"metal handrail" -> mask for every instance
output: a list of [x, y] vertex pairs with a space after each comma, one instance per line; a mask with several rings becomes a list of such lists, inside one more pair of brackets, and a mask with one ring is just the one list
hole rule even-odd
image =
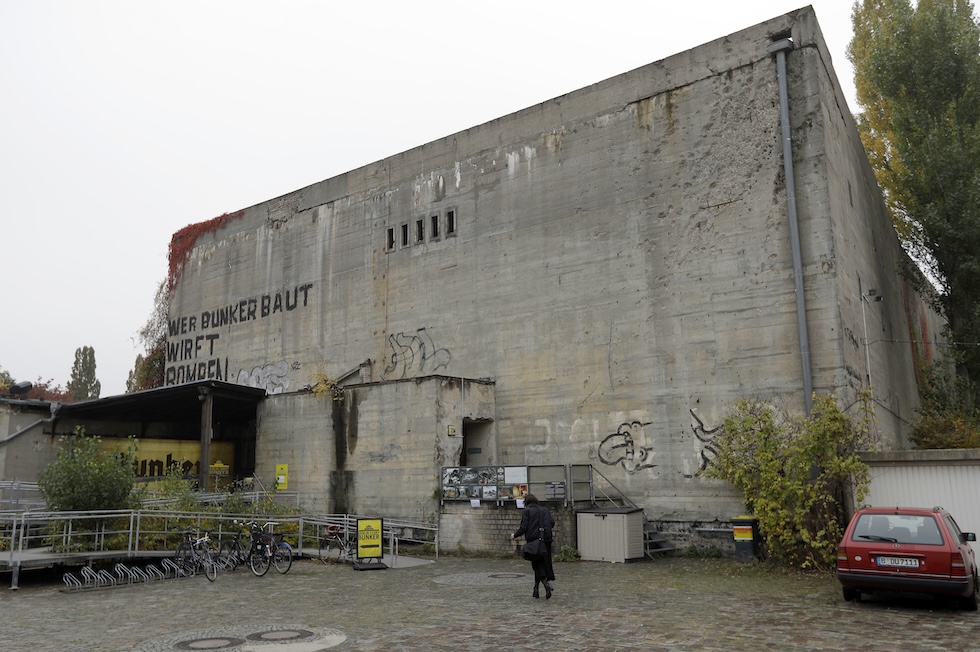
[[[602, 478], [607, 484], [619, 494], [618, 498], [630, 506], [636, 508], [640, 507], [633, 501], [622, 491], [611, 482], [608, 478], [592, 465], [589, 465], [590, 471], [591, 474], [595, 474]], [[594, 481], [590, 477], [590, 483], [594, 490], [598, 488], [604, 499], [615, 504], [616, 498], [611, 497], [599, 488]], [[595, 496], [593, 492], [592, 502], [595, 503]]]
[[37, 482], [10, 481], [2, 480], [0, 484], [0, 510], [20, 511], [26, 509], [45, 508], [45, 502], [40, 492], [39, 486]]
[[[223, 514], [208, 512], [190, 512], [147, 510], [96, 510], [75, 512], [0, 512], [0, 566], [6, 565], [13, 569], [12, 588], [17, 588], [19, 569], [29, 556], [36, 562], [49, 556], [54, 560], [100, 557], [136, 557], [174, 550], [187, 529], [210, 530], [216, 540], [231, 533], [237, 536], [241, 529], [232, 521], [239, 520], [275, 521], [277, 530], [296, 543], [296, 550], [301, 553], [305, 547], [318, 549], [321, 528], [339, 523], [349, 532], [356, 532], [356, 520], [367, 517], [346, 514], [316, 515]], [[396, 556], [399, 541], [434, 543], [438, 559], [438, 525], [391, 519], [383, 519], [383, 536], [388, 539], [390, 553]]]

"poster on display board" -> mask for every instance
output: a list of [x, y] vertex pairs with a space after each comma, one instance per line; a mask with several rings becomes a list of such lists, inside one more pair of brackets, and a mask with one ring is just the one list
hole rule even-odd
[[449, 467], [443, 469], [442, 488], [442, 497], [446, 500], [485, 500], [489, 501], [516, 500], [525, 497], [528, 491], [527, 478], [527, 467], [483, 466], [473, 467]]

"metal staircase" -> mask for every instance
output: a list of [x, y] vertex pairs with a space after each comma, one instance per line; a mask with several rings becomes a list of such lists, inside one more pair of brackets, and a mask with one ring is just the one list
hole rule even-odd
[[643, 530], [643, 541], [644, 553], [647, 558], [654, 559], [658, 556], [668, 555], [674, 552], [676, 548], [672, 543], [667, 540], [654, 524], [647, 520], [644, 515]]

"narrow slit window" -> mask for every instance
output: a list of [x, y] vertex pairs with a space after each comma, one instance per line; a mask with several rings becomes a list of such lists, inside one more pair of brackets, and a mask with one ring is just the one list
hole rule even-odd
[[387, 232], [386, 249], [390, 251], [395, 248], [395, 231], [393, 227], [388, 227]]
[[416, 222], [416, 242], [420, 243], [424, 241], [424, 220], [419, 218]]
[[456, 233], [456, 227], [457, 229], [456, 221], [455, 210], [446, 210], [446, 231], [447, 235], [451, 235]]
[[409, 225], [404, 223], [401, 227], [401, 246], [408, 246], [409, 242]]
[[431, 215], [431, 238], [435, 239], [439, 237], [439, 215]]

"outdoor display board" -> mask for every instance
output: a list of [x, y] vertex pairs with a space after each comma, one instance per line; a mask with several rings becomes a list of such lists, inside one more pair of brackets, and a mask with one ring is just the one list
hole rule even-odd
[[[446, 500], [475, 501], [503, 501], [523, 499], [528, 493], [528, 466], [473, 466], [471, 467], [448, 467], [443, 469], [442, 486], [442, 498]], [[543, 499], [565, 499], [565, 482], [545, 482]]]

